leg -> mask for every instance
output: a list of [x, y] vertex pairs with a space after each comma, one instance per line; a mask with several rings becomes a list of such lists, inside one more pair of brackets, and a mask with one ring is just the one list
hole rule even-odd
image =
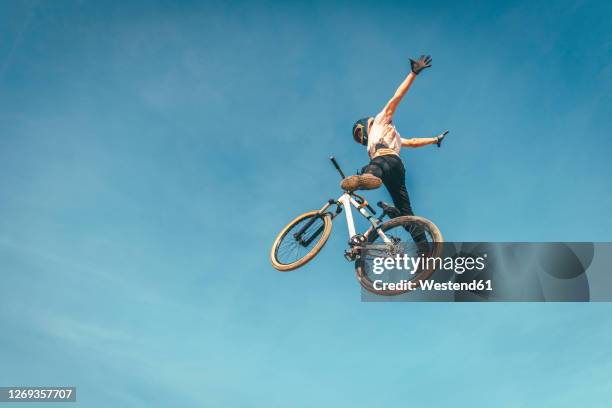
[[[384, 160], [380, 163], [378, 165], [384, 173], [381, 177], [392, 198], [395, 207], [399, 210], [401, 215], [414, 215], [411, 206], [407, 189], [405, 183], [405, 170], [402, 162], [400, 158], [395, 156], [383, 156], [379, 158]], [[372, 163], [371, 165], [367, 167], [372, 167]]]
[[385, 184], [392, 198], [395, 207], [399, 210], [401, 215], [414, 215], [411, 205], [407, 189], [404, 182], [399, 183], [393, 183], [390, 187], [390, 185]]
[[[384, 183], [392, 198], [394, 205], [399, 211], [402, 216], [409, 215], [414, 215], [405, 183], [405, 171], [400, 159], [389, 161], [390, 170], [388, 177], [383, 178]], [[408, 231], [419, 248], [419, 251], [429, 252], [429, 248], [424, 230], [420, 226]]]
[[[408, 215], [410, 216], [414, 215], [413, 211], [411, 207], [409, 198], [405, 183], [402, 182], [398, 188], [389, 189], [395, 206], [400, 212], [402, 216]], [[409, 229], [407, 229], [416, 245], [417, 254], [429, 254], [431, 251], [425, 232], [420, 226], [416, 225]]]

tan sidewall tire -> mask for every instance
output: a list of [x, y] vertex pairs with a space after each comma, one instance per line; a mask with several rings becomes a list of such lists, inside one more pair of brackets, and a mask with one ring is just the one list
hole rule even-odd
[[[443, 243], [443, 237], [437, 226], [432, 222], [423, 217], [413, 216], [402, 216], [391, 219], [384, 223], [382, 227], [384, 231], [408, 221], [415, 222], [421, 225], [427, 229], [431, 235], [434, 243]], [[355, 264], [356, 277], [362, 287], [370, 292], [378, 295], [391, 296], [402, 294], [410, 290], [381, 291], [374, 288], [373, 283], [365, 273], [361, 261], [357, 261]], [[435, 270], [429, 269], [420, 271], [412, 281], [417, 282], [423, 281], [429, 278]], [[434, 250], [431, 257], [436, 257], [440, 255], [444, 245], [434, 245]], [[376, 234], [376, 230], [370, 230], [365, 240], [369, 243], [373, 233]]]
[[328, 213], [323, 215], [324, 225], [324, 229], [322, 233], [322, 236], [310, 252], [296, 262], [289, 264], [283, 264], [278, 262], [275, 255], [277, 247], [279, 246], [282, 239], [288, 231], [297, 223], [298, 223], [304, 219], [312, 216], [318, 214], [318, 211], [312, 211], [303, 214], [297, 217], [281, 230], [281, 231], [277, 236], [273, 244], [270, 255], [270, 260], [273, 267], [279, 271], [284, 272], [290, 271], [298, 268], [304, 265], [314, 258], [323, 247], [327, 241], [331, 233], [332, 227], [331, 217]]

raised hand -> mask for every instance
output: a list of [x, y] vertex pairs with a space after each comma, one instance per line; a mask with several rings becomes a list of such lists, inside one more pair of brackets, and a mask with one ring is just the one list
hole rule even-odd
[[411, 66], [412, 72], [416, 75], [417, 75], [424, 69], [431, 67], [431, 63], [432, 59], [431, 56], [428, 56], [422, 55], [417, 61], [410, 59]]

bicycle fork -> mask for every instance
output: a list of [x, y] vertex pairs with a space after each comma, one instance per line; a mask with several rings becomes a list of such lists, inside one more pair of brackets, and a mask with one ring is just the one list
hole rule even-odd
[[[308, 228], [310, 228], [315, 221], [319, 218], [325, 215], [327, 210], [331, 205], [336, 203], [336, 200], [331, 199], [318, 211], [318, 215], [313, 217], [304, 224], [297, 232], [293, 234], [294, 239], [301, 245], [304, 247], [306, 247], [323, 232], [324, 228], [324, 224], [319, 227], [311, 236], [304, 240], [302, 236]], [[339, 213], [338, 208], [333, 216], [332, 214], [332, 220]]]

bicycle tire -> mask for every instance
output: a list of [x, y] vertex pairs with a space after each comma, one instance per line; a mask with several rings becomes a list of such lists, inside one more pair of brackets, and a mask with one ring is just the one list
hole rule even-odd
[[[298, 268], [304, 265], [313, 259], [323, 247], [327, 241], [331, 233], [332, 227], [331, 215], [329, 213], [321, 214], [317, 211], [311, 211], [300, 215], [285, 226], [277, 236], [272, 246], [270, 256], [270, 260], [273, 267], [279, 271], [284, 272], [290, 271]], [[320, 237], [312, 249], [298, 260], [290, 263], [284, 263], [278, 259], [278, 249], [290, 230], [304, 220], [318, 215], [323, 221], [323, 230]]]
[[[415, 224], [419, 226], [429, 233], [432, 239], [433, 249], [430, 256], [435, 257], [441, 254], [443, 247], [443, 237], [437, 226], [432, 222], [424, 217], [414, 216], [400, 216], [387, 221], [380, 227], [385, 231], [398, 226], [403, 226], [411, 224]], [[356, 278], [363, 288], [374, 294], [386, 296], [393, 296], [405, 293], [410, 289], [402, 290], [376, 290], [373, 282], [367, 274], [365, 270], [363, 259], [358, 259], [355, 263]], [[433, 268], [428, 269], [423, 269], [417, 273], [412, 281], [417, 282], [428, 279], [434, 271]], [[366, 235], [366, 242], [372, 243], [379, 237], [375, 229], [370, 229]]]

